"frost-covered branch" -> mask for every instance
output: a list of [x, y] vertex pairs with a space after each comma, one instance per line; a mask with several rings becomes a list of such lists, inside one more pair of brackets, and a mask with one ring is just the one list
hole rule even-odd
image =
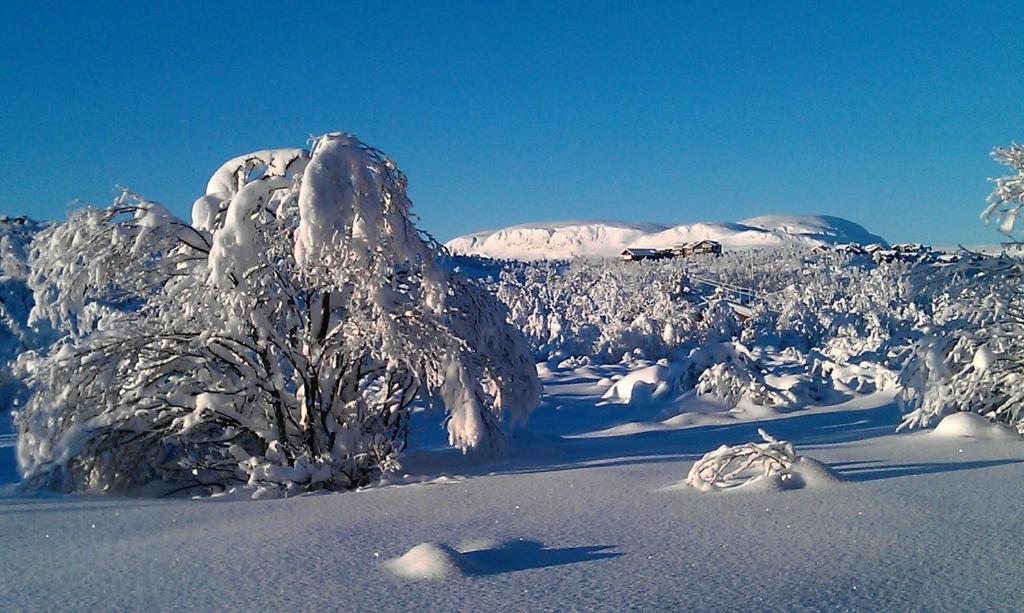
[[1015, 143], [1007, 147], [995, 148], [992, 153], [993, 159], [1013, 169], [1016, 173], [993, 179], [995, 186], [988, 198], [988, 204], [981, 214], [981, 218], [987, 223], [996, 222], [998, 231], [1013, 239], [1013, 233], [1021, 206], [1024, 205], [1024, 146]]

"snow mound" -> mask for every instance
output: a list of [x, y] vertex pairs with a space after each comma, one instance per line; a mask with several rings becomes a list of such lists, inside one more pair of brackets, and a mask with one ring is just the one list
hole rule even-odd
[[430, 542], [426, 542], [415, 546], [401, 556], [385, 562], [385, 567], [394, 575], [400, 578], [412, 580], [438, 580], [449, 579], [464, 574], [459, 562], [460, 553], [446, 545]]
[[669, 393], [674, 388], [672, 368], [661, 363], [631, 372], [609, 387], [602, 397], [602, 401], [613, 404], [642, 405], [646, 404]]
[[842, 482], [842, 478], [827, 465], [813, 458], [803, 456], [799, 456], [787, 471], [771, 475], [767, 478], [756, 481], [749, 486], [748, 491], [777, 491], [824, 487]]
[[968, 412], [960, 412], [945, 416], [929, 435], [941, 438], [959, 438], [964, 437], [985, 440], [1008, 440], [1020, 438], [1013, 430], [1001, 424], [995, 423], [976, 413]]
[[682, 243], [708, 239], [717, 241], [729, 249], [770, 248], [798, 245], [810, 246], [847, 243], [885, 243], [884, 239], [869, 232], [857, 223], [837, 217], [812, 215], [797, 216], [779, 215], [765, 215], [737, 222], [701, 222], [676, 226], [654, 224], [607, 221], [570, 221], [526, 224], [469, 234], [452, 239], [445, 246], [454, 253], [520, 260], [563, 259], [575, 257], [609, 257], [618, 255], [626, 248], [667, 248]]

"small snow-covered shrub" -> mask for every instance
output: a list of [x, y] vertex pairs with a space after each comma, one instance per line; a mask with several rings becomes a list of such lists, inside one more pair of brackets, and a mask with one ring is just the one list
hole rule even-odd
[[744, 398], [756, 405], [769, 406], [786, 404], [792, 400], [786, 394], [767, 384], [760, 373], [739, 362], [727, 362], [717, 364], [703, 371], [699, 377], [695, 388], [697, 395], [714, 397], [729, 407], [736, 407]]
[[686, 480], [687, 484], [701, 491], [715, 491], [747, 486], [770, 479], [773, 486], [779, 489], [789, 489], [803, 487], [807, 485], [839, 481], [838, 476], [826, 466], [813, 459], [798, 455], [790, 442], [777, 440], [762, 429], [757, 430], [763, 442], [753, 442], [732, 446], [724, 445], [706, 454], [694, 464]]
[[706, 454], [693, 465], [686, 481], [690, 485], [702, 491], [726, 489], [745, 485], [762, 478], [787, 472], [792, 468], [798, 457], [791, 443], [774, 439], [762, 429], [757, 429], [763, 441], [732, 446], [724, 445], [713, 451]]
[[934, 421], [952, 413], [967, 411], [978, 413], [994, 421], [1013, 426], [1024, 433], [1024, 321], [1015, 325], [1008, 322], [997, 325], [986, 325], [976, 328], [963, 322], [948, 327], [941, 333], [924, 337], [914, 346], [912, 355], [900, 375], [901, 403], [906, 412], [900, 428], [928, 427]]
[[764, 378], [763, 369], [747, 347], [737, 342], [709, 343], [695, 349], [680, 363], [678, 382], [681, 391], [694, 389], [697, 395], [714, 398], [730, 408], [736, 406], [743, 400], [747, 400], [753, 404], [763, 406], [788, 405], [794, 400], [791, 395], [768, 384]]
[[398, 465], [414, 402], [444, 407], [450, 443], [463, 450], [494, 451], [502, 448], [506, 424], [523, 420], [538, 401], [540, 388], [527, 343], [506, 320], [506, 310], [481, 286], [443, 266], [439, 245], [413, 227], [405, 176], [389, 158], [350, 135], [334, 133], [314, 139], [311, 148], [260, 151], [228, 161], [214, 175], [193, 208], [191, 224], [177, 219], [161, 206], [126, 191], [109, 209], [84, 209], [40, 233], [32, 245], [30, 285], [35, 294], [34, 317], [52, 322], [65, 336], [49, 351], [22, 354], [18, 365], [33, 394], [16, 416], [19, 461], [26, 484], [68, 491], [166, 491], [171, 488], [217, 489], [245, 483], [263, 492], [353, 488], [370, 483]]

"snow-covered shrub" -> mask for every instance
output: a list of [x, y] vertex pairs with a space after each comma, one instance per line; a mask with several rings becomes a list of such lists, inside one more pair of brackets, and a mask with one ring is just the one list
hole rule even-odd
[[730, 408], [737, 406], [743, 400], [761, 406], [791, 406], [795, 398], [785, 390], [780, 390], [770, 385], [765, 381], [763, 369], [747, 347], [737, 342], [708, 343], [691, 351], [678, 365], [678, 388], [682, 391], [694, 390], [697, 395], [710, 397]]
[[769, 406], [784, 404], [791, 400], [781, 391], [767, 384], [759, 372], [749, 368], [747, 364], [739, 362], [724, 362], [712, 366], [704, 370], [699, 377], [695, 388], [697, 395], [713, 397], [729, 407], [735, 407], [744, 399], [749, 399], [754, 405]]
[[911, 355], [900, 375], [901, 399], [906, 412], [902, 427], [925, 427], [945, 415], [961, 411], [971, 411], [1024, 431], [1024, 303], [1017, 290], [1024, 275], [1024, 262], [1008, 256], [990, 257], [976, 255], [955, 265], [936, 268], [922, 284], [938, 294], [933, 328], [914, 345]]
[[686, 480], [688, 484], [702, 491], [727, 489], [748, 484], [759, 479], [788, 472], [798, 458], [792, 444], [786, 441], [778, 441], [762, 429], [757, 429], [764, 442], [752, 442], [734, 446], [724, 445], [706, 454], [693, 465]]
[[127, 192], [108, 209], [85, 209], [42, 233], [33, 245], [31, 284], [36, 297], [36, 317], [48, 319], [67, 334], [50, 352], [24, 354], [18, 363], [34, 394], [17, 416], [19, 461], [27, 484], [74, 491], [165, 491], [171, 488], [223, 488], [242, 483], [274, 492], [350, 488], [367, 484], [394, 467], [405, 444], [411, 408], [416, 401], [445, 408], [450, 443], [464, 451], [501, 449], [506, 422], [522, 421], [538, 401], [540, 388], [526, 342], [506, 320], [506, 311], [482, 287], [441, 265], [439, 245], [413, 227], [405, 177], [384, 154], [343, 133], [316, 138], [309, 149], [263, 150], [230, 161], [217, 171], [193, 209], [193, 224], [180, 221], [159, 205]]
[[694, 464], [686, 479], [687, 484], [701, 491], [718, 491], [731, 489], [768, 481], [777, 489], [791, 489], [839, 481], [839, 477], [827, 466], [811, 458], [798, 455], [790, 442], [777, 440], [762, 429], [757, 430], [763, 442], [753, 442], [732, 446], [724, 445], [706, 454]]
[[[1024, 302], [1020, 292], [1024, 271], [1024, 261], [1006, 254], [994, 257], [969, 252], [954, 263], [936, 263], [919, 270], [916, 281], [921, 291], [933, 295], [933, 327], [917, 343], [900, 376], [903, 406], [907, 412], [902, 427], [926, 426], [946, 414], [964, 411], [975, 412], [1024, 432]], [[1019, 212], [1024, 200], [1024, 147], [1014, 144], [1007, 148], [995, 148], [993, 158], [1011, 168], [1012, 174], [997, 178], [981, 217], [986, 223], [997, 222], [999, 232], [1013, 238]]]

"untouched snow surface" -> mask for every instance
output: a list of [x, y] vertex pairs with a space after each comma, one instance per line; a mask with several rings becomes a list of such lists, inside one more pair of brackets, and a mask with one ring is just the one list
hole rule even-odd
[[667, 248], [681, 243], [708, 239], [720, 242], [727, 249], [766, 248], [794, 245], [812, 245], [851, 243], [885, 243], [884, 239], [869, 232], [854, 222], [831, 216], [814, 216], [764, 215], [732, 223], [702, 222], [684, 225], [670, 226], [653, 224], [605, 221], [577, 221], [525, 224], [492, 231], [474, 233], [452, 239], [445, 246], [454, 253], [523, 260], [618, 256], [625, 248]]
[[[401, 478], [358, 492], [255, 502], [228, 497], [200, 500], [22, 496], [9, 487], [0, 502], [1, 566], [0, 602], [8, 610], [81, 609], [213, 609], [290, 608], [346, 610], [620, 610], [638, 608], [705, 610], [1015, 610], [1020, 605], [1019, 539], [1010, 523], [1024, 501], [1024, 442], [1018, 437], [992, 438], [893, 433], [900, 416], [888, 393], [854, 396], [832, 406], [698, 424], [591, 437], [628, 422], [649, 423], [668, 412], [686, 414], [678, 398], [636, 405], [601, 403], [609, 380], [624, 378], [628, 367], [616, 365], [564, 370], [541, 369], [546, 385], [545, 402], [515, 439], [508, 458], [482, 467], [447, 447], [435, 419], [419, 420]], [[820, 461], [838, 480], [793, 490], [753, 487], [708, 494], [678, 485], [695, 461], [711, 449], [756, 440], [758, 427], [794, 444], [797, 451]], [[11, 448], [3, 447], [3, 475], [10, 477]]]

